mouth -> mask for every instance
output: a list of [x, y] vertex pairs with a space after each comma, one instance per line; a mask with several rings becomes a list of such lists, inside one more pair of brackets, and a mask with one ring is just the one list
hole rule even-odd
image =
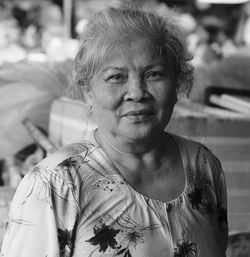
[[123, 115], [121, 116], [127, 118], [131, 120], [140, 122], [141, 121], [145, 121], [152, 118], [155, 114], [152, 110], [138, 110], [134, 111], [130, 111], [126, 113]]

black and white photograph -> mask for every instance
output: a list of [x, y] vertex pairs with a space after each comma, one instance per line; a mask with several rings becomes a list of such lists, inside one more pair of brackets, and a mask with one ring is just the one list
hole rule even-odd
[[250, 0], [0, 0], [0, 257], [250, 257]]

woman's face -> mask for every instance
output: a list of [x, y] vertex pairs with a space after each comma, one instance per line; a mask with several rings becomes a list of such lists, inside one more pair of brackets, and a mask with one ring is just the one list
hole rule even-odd
[[163, 131], [169, 120], [172, 114], [173, 108], [176, 102], [176, 87], [173, 81], [171, 73], [164, 57], [155, 54], [153, 43], [146, 39], [142, 38], [123, 42], [113, 47], [104, 61], [102, 66], [94, 76], [90, 83], [90, 89], [87, 93], [87, 101], [93, 108], [93, 115], [100, 132], [107, 137], [121, 137], [129, 141], [145, 140], [158, 135]]

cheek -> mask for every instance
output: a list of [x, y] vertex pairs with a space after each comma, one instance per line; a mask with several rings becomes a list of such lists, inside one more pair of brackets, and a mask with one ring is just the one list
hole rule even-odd
[[104, 89], [106, 90], [100, 89], [95, 89], [93, 93], [93, 107], [100, 109], [112, 111], [116, 110], [119, 106], [122, 100], [122, 97], [120, 93], [116, 91], [112, 90], [110, 90]]
[[162, 90], [158, 91], [156, 95], [159, 106], [164, 108], [165, 107], [173, 107], [175, 104], [177, 100], [177, 96], [175, 88], [163, 88]]

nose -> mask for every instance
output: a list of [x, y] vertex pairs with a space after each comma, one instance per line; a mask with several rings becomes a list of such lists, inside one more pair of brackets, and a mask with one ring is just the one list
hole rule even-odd
[[126, 93], [124, 98], [125, 98], [126, 101], [132, 101], [139, 102], [145, 99], [149, 96], [149, 94], [146, 87], [145, 83], [140, 79], [139, 78], [135, 78], [130, 80], [128, 84]]

